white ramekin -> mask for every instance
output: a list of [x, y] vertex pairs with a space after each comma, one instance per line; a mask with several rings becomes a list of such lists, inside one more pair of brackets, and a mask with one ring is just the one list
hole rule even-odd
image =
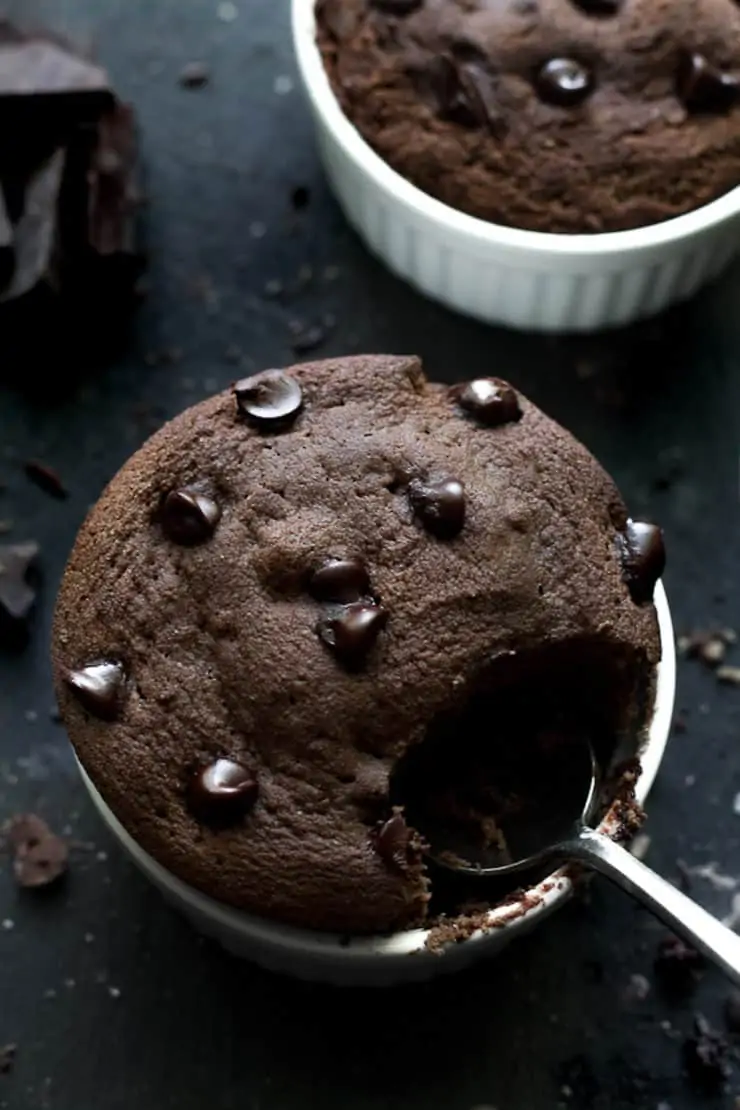
[[[478, 958], [494, 954], [563, 904], [573, 890], [571, 880], [560, 870], [523, 894], [522, 901], [494, 908], [490, 914], [491, 928], [434, 954], [424, 946], [429, 933], [421, 928], [385, 936], [342, 938], [338, 935], [280, 925], [217, 902], [179, 880], [140, 848], [110, 810], [81, 766], [83, 780], [108, 828], [137, 867], [158, 887], [168, 902], [186, 916], [198, 931], [218, 941], [227, 950], [269, 969], [305, 979], [343, 985], [383, 986], [429, 978], [465, 967]], [[636, 799], [643, 805], [660, 766], [672, 722], [676, 675], [674, 637], [669, 608], [662, 584], [658, 584], [655, 594], [663, 657], [658, 668], [653, 714], [641, 753], [642, 771], [636, 786]], [[600, 827], [608, 832], [615, 828], [614, 814], [607, 815]]]
[[740, 187], [701, 208], [665, 222], [640, 229], [588, 235], [567, 235], [533, 232], [497, 225], [466, 215], [430, 197], [398, 174], [371, 149], [342, 111], [330, 85], [315, 40], [314, 0], [292, 0], [293, 33], [298, 65], [315, 120], [319, 146], [328, 177], [348, 219], [371, 250], [396, 273], [424, 293], [451, 308], [490, 323], [507, 325], [530, 331], [589, 331], [625, 324], [650, 315], [691, 295], [718, 274], [740, 250]]

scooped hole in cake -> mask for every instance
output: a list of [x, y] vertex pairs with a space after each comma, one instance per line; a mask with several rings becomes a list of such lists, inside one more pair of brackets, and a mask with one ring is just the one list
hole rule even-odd
[[[402, 807], [406, 821], [437, 852], [448, 849], [456, 857], [474, 861], [481, 853], [500, 852], [500, 863], [510, 862], [507, 835], [520, 846], [530, 843], [533, 849], [562, 838], [586, 799], [582, 754], [584, 745], [591, 744], [603, 772], [620, 759], [637, 754], [648, 694], [647, 662], [605, 643], [584, 640], [567, 642], [503, 657], [491, 664], [472, 683], [460, 706], [433, 719], [423, 740], [399, 759], [391, 775], [391, 804]], [[431, 867], [433, 895], [440, 885]], [[604, 796], [602, 808], [614, 799]], [[510, 879], [510, 889], [522, 879]]]

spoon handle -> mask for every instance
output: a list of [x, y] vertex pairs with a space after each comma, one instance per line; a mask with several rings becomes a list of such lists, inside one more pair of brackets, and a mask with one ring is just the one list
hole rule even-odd
[[647, 907], [677, 933], [688, 939], [698, 949], [723, 969], [736, 984], [740, 984], [740, 937], [697, 904], [607, 836], [585, 826], [574, 838], [562, 846], [563, 852], [569, 859], [580, 862], [605, 875]]

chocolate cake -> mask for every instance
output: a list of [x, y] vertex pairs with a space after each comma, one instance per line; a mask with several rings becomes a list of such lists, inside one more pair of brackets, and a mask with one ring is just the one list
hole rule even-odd
[[731, 0], [461, 0], [317, 0], [318, 41], [331, 83], [344, 111], [373, 149], [411, 183], [456, 209], [495, 223], [547, 232], [578, 233], [633, 228], [658, 222], [701, 206], [740, 184], [740, 5]]
[[506, 383], [489, 377], [449, 388], [428, 382], [414, 357], [368, 356], [331, 360], [264, 372], [184, 412], [151, 438], [114, 478], [83, 526], [65, 573], [55, 618], [53, 660], [60, 708], [79, 757], [107, 803], [140, 845], [176, 875], [219, 900], [280, 922], [360, 934], [410, 927], [426, 921], [433, 887], [418, 833], [407, 819], [425, 782], [410, 771], [410, 752], [428, 749], [454, 773], [459, 738], [477, 727], [481, 743], [526, 744], [533, 729], [586, 730], [606, 763], [619, 747], [635, 753], [660, 648], [651, 592], [664, 564], [660, 530], [630, 520], [616, 488], [585, 448]]

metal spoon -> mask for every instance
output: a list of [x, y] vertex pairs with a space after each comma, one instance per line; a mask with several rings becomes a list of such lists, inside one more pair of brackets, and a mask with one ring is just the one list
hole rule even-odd
[[438, 866], [475, 879], [498, 878], [534, 868], [549, 862], [577, 862], [603, 874], [643, 904], [677, 933], [682, 935], [722, 969], [736, 983], [740, 984], [740, 937], [604, 833], [595, 830], [587, 824], [593, 814], [597, 797], [598, 770], [592, 749], [583, 743], [583, 765], [573, 769], [580, 779], [582, 775], [585, 801], [578, 816], [557, 813], [543, 814], [537, 829], [504, 825], [502, 829], [507, 846], [474, 850], [468, 845], [431, 846], [428, 855]]

